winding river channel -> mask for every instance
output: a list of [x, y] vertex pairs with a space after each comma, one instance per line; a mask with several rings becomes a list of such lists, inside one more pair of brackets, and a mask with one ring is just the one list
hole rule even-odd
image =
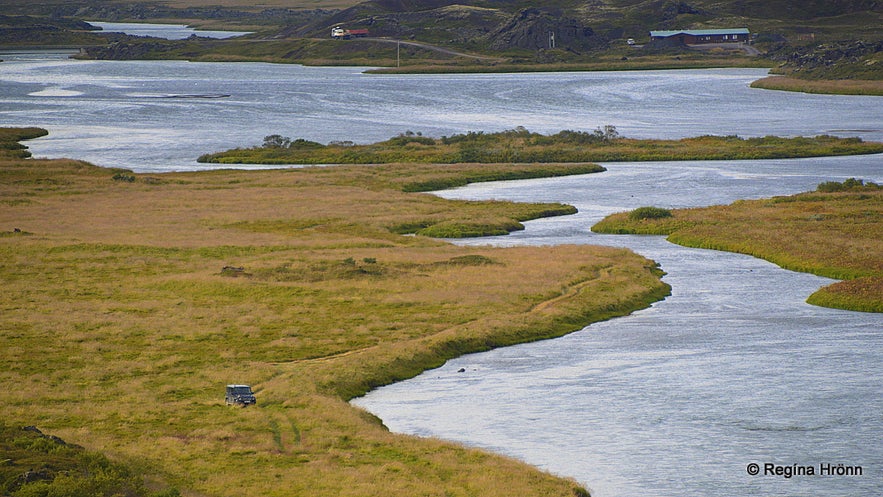
[[[817, 308], [803, 303], [808, 295], [831, 280], [784, 270], [753, 257], [679, 247], [659, 237], [611, 236], [590, 233], [591, 225], [608, 213], [649, 205], [664, 207], [702, 206], [811, 190], [820, 182], [854, 177], [883, 183], [883, 155], [818, 159], [605, 164], [608, 172], [575, 177], [480, 184], [438, 193], [449, 198], [566, 202], [580, 209], [577, 215], [527, 222], [525, 230], [505, 237], [455, 241], [462, 244], [500, 245], [601, 244], [627, 247], [662, 264], [672, 296], [630, 316], [596, 324], [565, 337], [462, 357], [409, 381], [379, 389], [353, 402], [379, 415], [393, 431], [449, 439], [503, 453], [579, 481], [599, 497], [775, 495], [883, 495], [883, 317], [879, 315]], [[365, 144], [411, 130], [430, 136], [525, 127], [531, 131], [588, 130], [613, 124], [623, 136], [673, 138], [706, 134], [751, 136], [831, 134], [883, 141], [883, 98], [826, 96], [753, 90], [747, 84], [765, 74], [761, 69], [737, 69], [629, 72], [467, 75], [367, 75], [359, 68], [316, 68], [255, 63], [120, 62], [74, 61], [66, 53], [0, 53], [0, 126], [42, 126], [51, 135], [27, 143], [36, 157], [76, 157], [104, 166], [151, 173], [216, 168], [195, 161], [199, 154], [260, 143], [270, 133], [319, 141], [348, 140]]]

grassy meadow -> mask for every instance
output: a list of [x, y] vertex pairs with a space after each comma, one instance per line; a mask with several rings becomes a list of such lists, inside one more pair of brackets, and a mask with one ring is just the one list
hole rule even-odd
[[762, 200], [741, 201], [725, 206], [672, 210], [645, 208], [609, 216], [591, 228], [596, 232], [668, 235], [669, 241], [686, 246], [743, 253], [768, 260], [787, 269], [811, 273], [844, 281], [822, 288], [809, 297], [808, 302], [815, 305], [869, 312], [883, 312], [883, 188], [856, 179], [842, 183], [832, 182], [820, 184], [817, 191]]
[[438, 138], [430, 138], [414, 132], [408, 132], [382, 142], [360, 145], [349, 142], [335, 142], [324, 145], [316, 142], [273, 135], [266, 137], [262, 145], [244, 149], [240, 148], [201, 156], [199, 162], [226, 164], [248, 163], [255, 164], [381, 164], [398, 162], [448, 164], [469, 163], [573, 163], [629, 161], [748, 159], [758, 159], [867, 154], [883, 152], [883, 143], [865, 142], [858, 138], [841, 138], [829, 136], [783, 138], [772, 136], [752, 138], [733, 136], [704, 136], [674, 140], [629, 139], [621, 137], [613, 126], [606, 126], [590, 132], [565, 130], [553, 135], [543, 135], [521, 128], [493, 133], [473, 132]]
[[[667, 296], [669, 290], [654, 263], [623, 249], [583, 246], [499, 248], [459, 247], [429, 236], [402, 236], [433, 228], [450, 235], [517, 229], [521, 220], [573, 211], [565, 205], [454, 201], [406, 190], [408, 185], [480, 180], [487, 165], [440, 166], [400, 165], [154, 174], [96, 167], [82, 161], [21, 159], [21, 149], [2, 149], [0, 170], [0, 377], [6, 387], [0, 415], [6, 426], [31, 426], [101, 454], [145, 477], [145, 488], [163, 495], [208, 496], [415, 496], [567, 496], [588, 494], [577, 482], [541, 471], [518, 461], [444, 441], [391, 434], [377, 418], [346, 402], [374, 387], [410, 377], [464, 353], [567, 334], [592, 322], [628, 313]], [[224, 405], [224, 385], [245, 382], [256, 390], [258, 405], [243, 409]], [[493, 166], [498, 173], [525, 174], [532, 164]], [[583, 166], [549, 166], [560, 174], [585, 174]], [[3, 130], [2, 142], [30, 136], [31, 132]], [[46, 495], [25, 485], [16, 495]]]

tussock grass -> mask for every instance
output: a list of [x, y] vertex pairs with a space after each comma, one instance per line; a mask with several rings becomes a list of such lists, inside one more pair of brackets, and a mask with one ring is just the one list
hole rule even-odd
[[[560, 211], [561, 205], [453, 201], [402, 189], [428, 176], [473, 177], [487, 167], [473, 164], [453, 168], [401, 165], [144, 175], [126, 172], [134, 181], [114, 181], [116, 171], [67, 160], [15, 160], [0, 161], [0, 226], [5, 234], [0, 239], [0, 379], [6, 387], [0, 415], [9, 424], [35, 426], [128, 464], [140, 473], [190, 495], [399, 495], [566, 496], [586, 493], [575, 481], [551, 475], [514, 460], [446, 442], [390, 434], [376, 418], [347, 404], [347, 400], [379, 385], [406, 378], [463, 353], [566, 334], [598, 320], [624, 314], [664, 297], [669, 292], [653, 263], [622, 249], [580, 246], [503, 248], [463, 248], [424, 236], [402, 236], [391, 227], [444, 225], [449, 222], [500, 225]], [[224, 406], [224, 384], [252, 384], [259, 404], [245, 409]], [[519, 171], [529, 166], [502, 166], [497, 169]]]
[[817, 305], [869, 312], [883, 312], [883, 191], [876, 185], [864, 185], [853, 179], [851, 188], [830, 188], [831, 183], [823, 183], [818, 191], [762, 200], [742, 201], [726, 206], [674, 210], [671, 217], [651, 219], [635, 218], [627, 213], [612, 214], [591, 228], [595, 232], [667, 235], [669, 240], [681, 245], [742, 253], [769, 260], [785, 268], [847, 281], [824, 287], [810, 297], [807, 302]]

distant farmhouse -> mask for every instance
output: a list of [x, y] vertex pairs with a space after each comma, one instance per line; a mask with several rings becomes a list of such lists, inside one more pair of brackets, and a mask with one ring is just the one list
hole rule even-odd
[[650, 32], [650, 40], [664, 40], [680, 42], [687, 45], [715, 43], [747, 43], [750, 38], [750, 31], [746, 28], [735, 28], [731, 29], [707, 29], [685, 30], [655, 31]]

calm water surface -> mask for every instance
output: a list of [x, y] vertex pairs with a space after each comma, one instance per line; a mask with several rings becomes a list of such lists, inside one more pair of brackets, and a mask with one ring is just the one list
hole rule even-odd
[[[577, 177], [475, 185], [440, 194], [452, 198], [560, 201], [578, 206], [578, 215], [529, 222], [525, 231], [500, 238], [458, 241], [463, 244], [528, 245], [587, 243], [626, 246], [662, 264], [673, 296], [629, 317], [599, 323], [564, 338], [463, 357], [415, 379], [375, 391], [356, 402], [381, 416], [392, 430], [455, 440], [498, 451], [579, 480], [598, 496], [883, 495], [883, 337], [883, 316], [808, 307], [804, 298], [829, 280], [787, 271], [750, 257], [677, 247], [657, 237], [593, 235], [588, 228], [605, 214], [645, 205], [676, 207], [708, 205], [812, 190], [819, 182], [854, 177], [883, 182], [883, 155], [862, 157], [786, 160], [607, 164], [608, 172]], [[765, 72], [752, 69], [618, 73], [371, 76], [356, 68], [313, 68], [259, 64], [70, 61], [66, 56], [18, 52], [0, 55], [0, 126], [45, 126], [52, 134], [27, 143], [36, 156], [81, 158], [100, 165], [152, 172], [214, 168], [195, 161], [201, 153], [259, 144], [269, 133], [326, 142], [337, 140], [371, 143], [409, 130], [434, 136], [525, 127], [532, 131], [587, 130], [610, 124], [626, 136], [675, 138], [705, 134], [737, 134], [742, 136], [835, 134], [883, 141], [883, 98], [822, 96], [752, 90], [747, 85]], [[862, 466], [864, 475], [848, 477], [801, 477], [749, 476], [745, 468], [751, 463], [818, 467], [826, 463]]]
[[751, 90], [748, 84], [766, 73], [756, 69], [588, 73], [449, 75], [367, 75], [359, 68], [323, 68], [255, 63], [228, 64], [157, 61], [72, 61], [64, 54], [53, 57], [30, 54], [6, 54], [0, 64], [0, 125], [38, 125], [50, 129], [51, 135], [28, 143], [35, 155], [51, 157], [73, 156], [102, 165], [145, 171], [190, 170], [215, 167], [195, 162], [204, 153], [261, 144], [264, 136], [274, 134], [317, 141], [350, 140], [359, 143], [379, 141], [410, 130], [432, 136], [479, 131], [496, 131], [523, 126], [534, 132], [553, 133], [563, 129], [590, 130], [612, 124], [625, 136], [674, 138], [707, 134], [738, 134], [742, 136], [835, 134], [883, 141], [880, 97], [842, 97]]
[[203, 37], [223, 39], [241, 36], [250, 32], [211, 30], [202, 30], [189, 27], [183, 24], [128, 23], [101, 22], [99, 21], [87, 21], [93, 25], [102, 28], [102, 31], [112, 33], [122, 33], [134, 36], [146, 36], [174, 40], [178, 40], [185, 39], [193, 35]]

